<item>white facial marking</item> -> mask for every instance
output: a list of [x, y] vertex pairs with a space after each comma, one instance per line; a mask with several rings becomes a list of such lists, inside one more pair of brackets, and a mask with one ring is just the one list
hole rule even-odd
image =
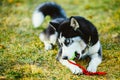
[[68, 46], [65, 45], [64, 41], [68, 39], [60, 35], [59, 42], [61, 45], [62, 43], [62, 57], [63, 57], [67, 56], [69, 60], [70, 59], [74, 57], [72, 56], [76, 53], [74, 52], [78, 52], [80, 55], [80, 59], [82, 55], [81, 53], [82, 51], [86, 46], [86, 45], [83, 41], [83, 39], [82, 41], [80, 37], [76, 37], [70, 38], [70, 41], [73, 40], [73, 42], [68, 44]]

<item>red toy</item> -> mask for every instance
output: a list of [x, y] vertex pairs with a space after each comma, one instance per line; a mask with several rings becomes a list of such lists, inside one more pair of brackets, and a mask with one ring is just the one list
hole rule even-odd
[[85, 69], [85, 68], [80, 65], [69, 60], [67, 61], [72, 64], [77, 66], [83, 70], [83, 74], [88, 75], [104, 75], [108, 73], [104, 72], [90, 72]]

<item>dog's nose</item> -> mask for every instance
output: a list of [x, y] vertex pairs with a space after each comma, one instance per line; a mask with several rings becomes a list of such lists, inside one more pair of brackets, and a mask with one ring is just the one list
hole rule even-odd
[[67, 56], [63, 56], [63, 58], [61, 58], [67, 60], [69, 58]]

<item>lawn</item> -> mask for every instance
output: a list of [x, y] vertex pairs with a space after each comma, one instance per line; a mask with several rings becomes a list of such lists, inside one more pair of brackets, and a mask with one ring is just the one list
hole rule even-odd
[[[50, 20], [49, 16], [48, 18], [47, 16], [45, 20], [41, 27], [36, 29], [34, 28], [33, 27], [31, 20], [32, 14], [36, 6], [43, 2], [47, 1], [51, 1], [49, 0], [0, 0], [0, 80], [120, 80], [120, 0], [63, 0], [51, 0], [61, 5], [64, 9], [65, 10], [68, 17], [75, 15], [83, 16], [92, 22], [97, 28], [100, 36], [100, 40], [103, 48], [103, 60], [102, 64], [99, 65], [98, 70], [99, 71], [103, 71], [107, 72], [107, 75], [103, 76], [93, 76], [77, 75], [73, 75], [70, 71], [70, 70], [65, 67], [55, 60], [56, 55], [58, 51], [57, 46], [52, 50], [48, 51], [46, 51], [45, 52], [43, 43], [39, 40], [39, 34], [47, 25]], [[82, 60], [84, 61], [80, 61], [81, 65], [85, 66], [88, 64], [88, 60]]]

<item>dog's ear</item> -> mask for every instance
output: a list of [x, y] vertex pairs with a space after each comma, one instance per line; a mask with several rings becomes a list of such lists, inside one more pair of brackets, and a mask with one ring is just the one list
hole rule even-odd
[[75, 17], [70, 17], [70, 26], [71, 26], [75, 29], [73, 30], [77, 30], [79, 28], [79, 24], [77, 20], [76, 21]]
[[57, 30], [57, 28], [59, 25], [59, 23], [55, 22], [51, 22], [49, 23], [50, 27], [51, 27], [55, 30]]

